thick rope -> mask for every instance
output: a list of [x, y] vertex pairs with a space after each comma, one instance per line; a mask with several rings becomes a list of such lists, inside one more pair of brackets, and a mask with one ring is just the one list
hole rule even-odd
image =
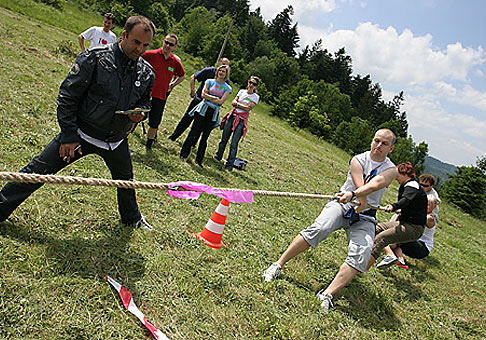
[[[64, 184], [90, 186], [97, 186], [114, 187], [128, 189], [157, 189], [166, 190], [170, 189], [177, 190], [181, 190], [181, 188], [173, 188], [169, 183], [159, 183], [132, 181], [120, 180], [114, 180], [94, 178], [87, 178], [70, 176], [48, 175], [7, 172], [0, 172], [0, 180], [27, 183], [33, 183]], [[277, 191], [251, 190], [254, 195], [263, 196], [289, 197], [298, 198], [329, 199], [335, 199], [334, 195], [311, 194], [305, 193], [279, 192]], [[239, 189], [215, 188], [219, 190], [230, 191], [244, 191]]]
[[113, 180], [94, 178], [86, 178], [70, 176], [46, 175], [37, 174], [29, 173], [31, 174], [24, 173], [0, 172], [0, 180], [5, 180], [14, 182], [31, 183], [65, 184], [91, 186], [97, 186], [114, 187], [128, 189], [161, 189], [165, 190], [170, 188], [169, 184], [145, 182], [118, 180]]

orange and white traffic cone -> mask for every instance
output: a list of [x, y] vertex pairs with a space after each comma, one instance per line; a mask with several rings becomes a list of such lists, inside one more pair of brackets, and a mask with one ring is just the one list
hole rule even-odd
[[206, 245], [215, 249], [227, 246], [222, 242], [222, 237], [225, 223], [228, 212], [229, 206], [229, 201], [223, 198], [216, 209], [204, 228], [201, 232], [191, 235], [204, 242]]

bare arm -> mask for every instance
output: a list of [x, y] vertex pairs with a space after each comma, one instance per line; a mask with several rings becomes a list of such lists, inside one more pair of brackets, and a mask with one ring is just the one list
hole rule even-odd
[[[353, 158], [350, 163], [350, 174], [354, 184], [356, 188], [360, 188], [365, 184], [364, 182], [363, 169], [361, 165], [356, 158]], [[347, 203], [353, 199], [353, 192], [342, 192], [337, 194], [339, 198], [339, 202], [343, 203]], [[362, 195], [358, 198], [360, 205], [356, 210], [358, 213], [364, 210], [367, 206], [367, 199], [366, 195]], [[356, 193], [356, 189], [354, 192]]]
[[395, 166], [381, 173], [376, 176], [368, 183], [359, 188], [355, 192], [357, 197], [360, 197], [362, 195], [367, 195], [371, 193], [379, 190], [390, 185], [396, 177], [398, 172]]
[[256, 103], [252, 102], [250, 104], [246, 105], [239, 102], [239, 97], [235, 97], [235, 98], [232, 102], [232, 106], [238, 109], [245, 111], [251, 111], [256, 105]]
[[169, 85], [169, 91], [172, 91], [172, 89], [182, 82], [185, 78], [186, 76], [185, 74], [181, 76], [176, 76], [173, 80]]
[[190, 95], [193, 99], [196, 95], [195, 90], [195, 74], [192, 74], [190, 78]]
[[216, 104], [221, 106], [226, 100], [229, 97], [230, 93], [231, 92], [225, 92], [222, 97], [218, 100]]
[[84, 45], [84, 38], [81, 33], [80, 35], [78, 35], [79, 46], [80, 45], [82, 51], [85, 51], [86, 49]]
[[[356, 188], [358, 188], [362, 187], [365, 183], [363, 173], [364, 173], [363, 169], [361, 165], [357, 160], [356, 158], [353, 158], [350, 164], [350, 173], [354, 184]], [[360, 207], [358, 208], [358, 212], [359, 212], [365, 209], [367, 205], [367, 195], [360, 195], [360, 197], [356, 196], [357, 197], [360, 203]], [[356, 193], [357, 189], [356, 191], [355, 189], [355, 195]]]
[[[357, 211], [359, 212], [365, 209], [367, 206], [366, 202], [362, 202], [361, 198], [366, 196], [371, 193], [379, 190], [390, 185], [392, 181], [396, 178], [397, 174], [397, 169], [394, 167], [387, 170], [381, 173], [376, 176], [369, 182], [358, 187], [357, 184], [365, 180], [357, 178], [358, 175], [362, 177], [363, 173], [361, 168], [361, 174], [355, 170], [355, 173], [353, 177], [353, 167], [355, 166], [352, 160], [350, 167], [351, 175], [355, 184], [357, 188], [354, 192], [356, 196], [362, 204], [360, 206]], [[347, 203], [352, 199], [353, 195], [350, 191], [338, 194], [340, 203]]]
[[231, 92], [225, 92], [221, 98], [209, 94], [209, 89], [207, 84], [205, 84], [205, 85], [202, 92], [202, 98], [207, 100], [217, 105], [221, 106], [226, 100], [229, 97], [230, 93]]

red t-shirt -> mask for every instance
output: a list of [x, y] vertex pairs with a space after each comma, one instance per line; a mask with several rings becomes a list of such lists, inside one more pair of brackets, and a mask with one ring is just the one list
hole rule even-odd
[[152, 91], [152, 97], [158, 98], [164, 100], [166, 100], [169, 85], [174, 75], [180, 77], [185, 75], [185, 71], [180, 61], [171, 53], [168, 59], [165, 59], [161, 48], [147, 51], [141, 56], [151, 64], [155, 72], [155, 82]]

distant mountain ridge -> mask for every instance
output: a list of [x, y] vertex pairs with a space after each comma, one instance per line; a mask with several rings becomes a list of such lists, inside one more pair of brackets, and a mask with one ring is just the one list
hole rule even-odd
[[424, 173], [428, 173], [434, 175], [439, 182], [439, 185], [444, 183], [449, 179], [449, 175], [454, 175], [457, 169], [457, 166], [443, 162], [435, 158], [430, 156], [426, 156], [424, 164], [425, 168]]

